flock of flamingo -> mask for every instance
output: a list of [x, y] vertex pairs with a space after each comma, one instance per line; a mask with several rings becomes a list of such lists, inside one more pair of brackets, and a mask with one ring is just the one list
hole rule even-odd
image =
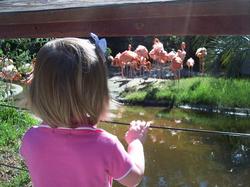
[[[173, 73], [175, 78], [180, 79], [180, 71], [183, 67], [183, 65], [186, 55], [186, 46], [185, 42], [182, 42], [180, 48], [176, 51], [178, 52], [172, 51], [168, 53], [164, 48], [163, 43], [156, 37], [153, 42], [152, 50], [148, 52], [148, 49], [142, 45], [138, 45], [135, 51], [131, 51], [131, 46], [129, 43], [128, 50], [117, 54], [116, 56], [111, 58], [112, 62], [112, 66], [121, 68], [121, 76], [125, 78], [125, 74], [131, 77], [137, 74], [138, 70], [143, 75], [145, 71], [150, 73], [152, 69], [152, 62], [155, 62], [160, 68], [160, 73], [159, 78], [162, 78], [162, 68], [164, 64], [167, 64], [169, 68]], [[204, 73], [205, 57], [207, 54], [207, 49], [203, 47], [196, 50], [196, 55], [200, 61], [200, 71], [202, 74]], [[193, 58], [190, 58], [185, 62], [189, 69], [189, 72], [191, 72], [195, 62]]]
[[33, 76], [33, 70], [35, 62], [35, 59], [33, 59], [31, 63], [27, 63], [23, 65], [18, 69], [17, 68], [14, 64], [13, 60], [9, 58], [5, 57], [5, 58], [0, 57], [0, 67], [2, 67], [1, 71], [0, 72], [0, 78], [11, 82], [9, 83], [11, 83], [14, 81], [19, 81], [22, 83], [26, 84], [30, 84], [32, 80]]
[[[129, 43], [128, 49], [122, 53], [118, 53], [115, 57], [111, 57], [112, 65], [121, 69], [121, 76], [124, 77], [127, 75], [130, 77], [134, 77], [139, 70], [140, 74], [144, 75], [144, 72], [151, 72], [152, 68], [152, 62], [160, 67], [160, 73], [159, 78], [162, 78], [162, 69], [165, 64], [167, 65], [174, 75], [175, 79], [180, 79], [180, 71], [183, 67], [184, 62], [186, 55], [186, 46], [185, 42], [182, 42], [180, 48], [176, 51], [178, 52], [172, 51], [168, 53], [164, 48], [163, 43], [156, 37], [153, 42], [152, 50], [148, 52], [148, 50], [145, 46], [139, 45], [133, 52], [131, 49], [132, 46]], [[33, 76], [33, 70], [35, 63], [35, 59], [30, 63], [25, 64], [18, 68], [16, 68], [12, 59], [5, 57], [4, 58], [0, 57], [0, 67], [2, 67], [0, 73], [0, 78], [8, 81], [12, 83], [14, 81], [19, 81], [25, 84], [30, 84], [32, 80]], [[207, 49], [203, 47], [196, 50], [196, 55], [199, 59], [200, 68], [200, 72], [203, 74], [204, 73], [205, 57], [207, 54]], [[193, 58], [189, 58], [186, 62], [187, 67], [189, 68], [189, 72], [191, 73], [195, 62]]]

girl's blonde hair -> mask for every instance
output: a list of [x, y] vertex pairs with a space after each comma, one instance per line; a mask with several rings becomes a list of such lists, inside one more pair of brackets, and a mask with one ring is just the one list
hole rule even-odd
[[61, 39], [56, 39], [45, 44], [38, 53], [34, 71], [34, 77], [30, 87], [30, 96], [31, 106], [35, 113], [39, 115], [42, 119], [44, 121], [53, 127], [68, 127], [75, 128], [82, 124], [88, 124], [93, 125], [97, 123], [101, 115], [108, 103], [109, 95], [108, 96], [107, 75], [106, 66], [100, 59], [97, 54], [95, 45], [91, 44], [89, 40], [74, 38], [65, 38]]

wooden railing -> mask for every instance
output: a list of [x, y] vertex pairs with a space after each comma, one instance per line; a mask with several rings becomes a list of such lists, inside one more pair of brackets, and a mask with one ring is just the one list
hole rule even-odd
[[38, 5], [28, 4], [28, 0], [19, 1], [15, 0], [7, 1], [8, 0], [0, 1], [0, 38], [35, 37], [51, 37], [74, 36], [81, 37], [88, 36], [91, 31], [103, 36], [117, 36], [160, 35], [245, 35], [250, 34], [250, 0], [173, 0], [169, 1], [149, 0], [144, 1], [140, 0], [120, 0], [122, 1], [113, 0], [103, 1], [97, 0], [87, 4], [81, 1], [75, 1], [74, 5], [65, 4], [51, 4], [53, 3], [40, 0], [45, 3]]

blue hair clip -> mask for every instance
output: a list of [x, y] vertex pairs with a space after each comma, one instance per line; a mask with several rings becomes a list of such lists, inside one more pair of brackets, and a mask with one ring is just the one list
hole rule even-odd
[[105, 53], [106, 55], [107, 48], [107, 44], [106, 39], [102, 38], [104, 39], [99, 39], [97, 35], [93, 33], [90, 33], [91, 37], [94, 41], [96, 46], [97, 51], [103, 62], [107, 61], [106, 60]]

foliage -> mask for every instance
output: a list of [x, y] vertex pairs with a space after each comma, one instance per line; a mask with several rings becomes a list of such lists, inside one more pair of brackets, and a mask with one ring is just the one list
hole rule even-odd
[[23, 65], [27, 63], [31, 63], [31, 61], [36, 55], [38, 51], [46, 42], [50, 40], [51, 39], [43, 38], [37, 38], [31, 39], [33, 38], [26, 39], [20, 38], [18, 39], [4, 39], [0, 40], [0, 57], [7, 57], [13, 60], [14, 61], [14, 65], [18, 68]]
[[250, 36], [197, 36], [189, 38], [192, 49], [194, 51], [199, 47], [206, 47], [208, 51], [208, 54], [206, 58], [207, 66], [207, 70], [217, 73], [222, 70], [225, 71], [228, 77], [241, 77], [242, 75], [241, 71], [243, 63], [249, 63], [250, 55]]
[[219, 58], [221, 63], [225, 68], [227, 71], [227, 75], [231, 77], [237, 77], [241, 76], [241, 70], [242, 64], [247, 62], [247, 60], [249, 64], [250, 54], [250, 36], [229, 36], [225, 37], [219, 37], [216, 42], [215, 44], [216, 50], [214, 48], [214, 50], [220, 58]]
[[210, 77], [201, 77], [203, 78], [195, 77], [197, 78], [181, 79], [178, 84], [171, 84], [170, 80], [165, 81], [165, 83], [158, 84], [154, 84], [150, 85], [150, 90], [147, 86], [147, 90], [139, 90], [135, 92], [128, 92], [124, 95], [126, 99], [132, 102], [142, 101], [148, 99], [158, 101], [163, 101], [161, 100], [170, 101], [175, 101], [175, 104], [187, 103], [192, 104], [200, 104], [213, 106], [224, 107], [250, 107], [250, 83], [248, 80], [240, 79], [226, 79], [220, 78], [218, 79]]

